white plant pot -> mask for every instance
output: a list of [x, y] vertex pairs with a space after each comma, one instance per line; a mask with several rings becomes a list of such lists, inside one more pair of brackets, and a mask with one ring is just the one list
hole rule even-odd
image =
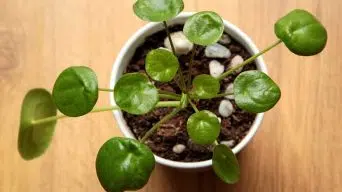
[[[145, 42], [145, 38], [163, 29], [162, 23], [149, 23], [140, 29], [126, 42], [124, 46], [121, 50], [113, 66], [110, 82], [110, 87], [113, 88], [115, 84], [122, 74], [126, 67], [129, 63], [136, 49]], [[224, 20], [225, 31], [236, 40], [246, 48], [252, 55], [258, 53], [259, 51], [256, 46], [250, 38], [243, 32], [237, 27], [229, 22]], [[201, 170], [208, 168], [212, 166], [212, 160], [209, 160], [197, 162], [181, 162], [169, 160], [158, 156], [154, 155], [157, 163], [170, 167], [182, 169], [187, 170]], [[264, 113], [258, 113], [248, 133], [239, 144], [238, 144], [233, 148], [233, 152], [236, 154], [244, 148], [251, 140], [257, 131], [261, 124], [263, 117]], [[136, 139], [130, 128], [128, 127], [121, 111], [114, 111], [113, 113], [116, 120], [117, 124], [124, 136], [128, 138], [132, 138]], [[185, 12], [168, 22], [169, 25], [178, 24], [184, 24], [188, 17], [189, 17], [195, 13]], [[267, 74], [267, 69], [262, 57], [258, 57], [255, 62], [259, 71], [260, 70]], [[111, 105], [116, 105], [113, 95], [113, 93], [110, 93], [110, 101]]]

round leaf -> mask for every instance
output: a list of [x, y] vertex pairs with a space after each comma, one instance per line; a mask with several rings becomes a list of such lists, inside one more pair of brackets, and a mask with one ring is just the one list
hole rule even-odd
[[289, 49], [294, 53], [298, 55], [307, 56], [314, 55], [322, 51], [326, 45], [327, 39], [327, 32], [323, 25], [310, 13], [304, 10], [297, 9], [292, 11], [285, 16], [279, 19], [276, 23], [274, 27], [275, 32], [278, 38], [282, 40]]
[[188, 118], [187, 125], [187, 131], [190, 137], [194, 143], [199, 144], [205, 145], [208, 144], [212, 144], [216, 140], [219, 135], [221, 126], [219, 121], [216, 115], [210, 111], [204, 110], [203, 111], [197, 112], [193, 114]]
[[205, 74], [201, 74], [201, 75], [196, 76], [193, 81], [193, 88], [191, 94], [193, 94], [196, 98], [203, 99], [209, 99], [217, 95], [217, 94], [220, 90], [220, 85], [219, 80], [209, 75]]
[[204, 11], [205, 12], [200, 12], [195, 14], [189, 18], [186, 22], [184, 26], [183, 31], [187, 38], [192, 42], [196, 44], [203, 45], [209, 45], [217, 42], [221, 37], [223, 33], [224, 29], [223, 21], [222, 20], [220, 16], [214, 12]]
[[281, 96], [281, 92], [279, 88], [273, 80], [264, 73], [260, 71], [253, 70], [249, 71], [243, 72], [238, 75], [234, 81], [234, 90], [235, 102], [240, 108], [250, 112], [257, 113], [264, 112], [270, 109], [277, 103]]
[[213, 159], [212, 157], [214, 171], [219, 178], [226, 183], [231, 184], [235, 183], [239, 180], [240, 174], [239, 166], [238, 161], [231, 149], [224, 145], [220, 144], [220, 145], [215, 146], [213, 153]]
[[143, 20], [149, 21], [156, 22], [166, 21], [176, 16], [184, 9], [184, 5], [182, 0], [137, 0], [133, 7], [134, 11], [137, 16]]
[[51, 94], [47, 91], [43, 89], [33, 89], [28, 92], [25, 97], [21, 107], [21, 112], [20, 125], [18, 139], [18, 149], [21, 157], [27, 160], [30, 160], [40, 156], [44, 153], [49, 146], [53, 136], [55, 129], [56, 121], [52, 121], [50, 122], [37, 125], [33, 125], [31, 121], [53, 116], [56, 116], [57, 110], [52, 98]]
[[123, 110], [129, 113], [138, 115], [147, 113], [153, 109], [159, 100], [158, 91], [155, 86], [151, 83], [146, 75], [139, 73], [129, 73], [123, 75], [116, 84], [114, 90], [114, 98], [118, 106]]
[[173, 53], [167, 50], [161, 49], [156, 49], [151, 51], [147, 54], [145, 67], [146, 69], [147, 74], [153, 79], [157, 81], [163, 82], [167, 82], [172, 80], [176, 74], [178, 70], [179, 66], [179, 63], [177, 57], [173, 55]]
[[68, 116], [75, 117], [84, 115], [91, 111], [95, 105], [97, 101], [98, 97], [98, 83], [96, 74], [88, 67], [80, 66], [70, 67], [64, 70], [59, 76], [55, 82], [52, 95], [55, 103], [58, 109], [64, 114]]
[[122, 138], [114, 137], [103, 144], [99, 151], [97, 155], [96, 162], [96, 170], [98, 178], [103, 188], [108, 192], [119, 192], [129, 190], [137, 190], [143, 187], [147, 183], [155, 165], [155, 160], [152, 152], [146, 145], [142, 144], [135, 140], [127, 138]]

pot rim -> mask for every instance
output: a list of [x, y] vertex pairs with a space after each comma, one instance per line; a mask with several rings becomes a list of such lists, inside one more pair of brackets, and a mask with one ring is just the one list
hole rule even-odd
[[[127, 61], [127, 52], [132, 51], [134, 52], [136, 47], [140, 46], [139, 39], [141, 42], [142, 37], [146, 37], [156, 32], [156, 28], [161, 27], [161, 23], [157, 23], [151, 22], [142, 27], [131, 36], [120, 51], [113, 65], [110, 82], [110, 87], [114, 87], [116, 82], [122, 74], [122, 65], [125, 65], [124, 69], [131, 58], [131, 56]], [[251, 54], [255, 54], [260, 52], [249, 36], [242, 31], [237, 27], [231, 23], [225, 20], [223, 20], [226, 32], [244, 46]], [[170, 167], [176, 168], [187, 169], [200, 169], [210, 167], [212, 164], [212, 159], [198, 162], [185, 162], [175, 161], [163, 158], [158, 156], [154, 154], [157, 163]], [[250, 129], [247, 134], [232, 150], [236, 154], [242, 150], [251, 140], [256, 133], [261, 124], [263, 119], [264, 113], [257, 114], [253, 123]], [[127, 125], [124, 119], [121, 111], [117, 110], [112, 112], [118, 126], [125, 137], [130, 138], [136, 139], [134, 135], [130, 129]], [[185, 23], [183, 22], [178, 22], [181, 20], [185, 20], [196, 12], [183, 12], [175, 18], [167, 22], [172, 24], [179, 23]], [[262, 71], [267, 74], [267, 68], [261, 55], [255, 60], [258, 70]], [[113, 92], [109, 92], [110, 105], [116, 105]], [[133, 51], [131, 47], [135, 47]]]

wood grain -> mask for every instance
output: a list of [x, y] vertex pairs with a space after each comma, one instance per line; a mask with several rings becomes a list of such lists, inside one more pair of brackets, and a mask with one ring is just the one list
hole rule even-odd
[[[51, 88], [56, 77], [64, 68], [73, 65], [86, 65], [91, 67], [97, 72], [101, 87], [108, 86], [113, 61], [126, 40], [145, 22], [139, 20], [132, 12], [132, 1], [78, 0], [0, 0], [0, 142], [0, 192], [28, 192], [49, 191], [53, 192], [76, 191], [103, 191], [97, 180], [94, 164], [97, 151], [105, 140], [115, 135], [121, 135], [110, 113], [94, 114], [82, 118], [60, 121], [51, 147], [43, 157], [29, 162], [22, 160], [17, 151], [18, 120], [21, 102], [27, 90], [33, 87]], [[200, 173], [185, 173], [158, 165], [149, 183], [142, 191], [159, 192], [197, 191], [202, 192], [213, 191], [220, 192], [231, 191], [248, 192], [252, 191], [269, 192], [310, 191], [342, 192], [342, 131], [341, 127], [342, 101], [342, 58], [341, 54], [342, 32], [342, 0], [260, 0], [185, 0], [186, 11], [214, 10], [249, 34], [261, 49], [274, 41], [273, 24], [278, 18], [294, 8], [304, 8], [316, 14], [328, 29], [329, 39], [325, 52], [317, 56], [307, 58], [294, 56], [283, 46], [278, 47], [264, 57], [272, 77], [282, 88], [282, 98], [276, 107], [267, 113], [263, 125], [251, 143], [239, 155], [242, 172], [241, 181], [235, 185], [225, 185], [217, 179], [211, 171]], [[101, 94], [99, 105], [108, 105], [108, 94]]]

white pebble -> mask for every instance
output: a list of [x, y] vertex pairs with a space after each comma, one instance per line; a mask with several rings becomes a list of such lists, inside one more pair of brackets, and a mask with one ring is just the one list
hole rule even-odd
[[217, 43], [210, 45], [205, 48], [205, 56], [209, 58], [229, 58], [231, 55], [231, 53], [229, 49], [224, 46]]
[[222, 141], [219, 143], [227, 146], [230, 147], [230, 148], [234, 146], [235, 142], [234, 140], [231, 140], [227, 141]]
[[[189, 41], [181, 30], [177, 32], [171, 33], [170, 36], [172, 40], [175, 50], [176, 54], [179, 55], [185, 55], [189, 53], [193, 48], [194, 44]], [[164, 41], [164, 46], [168, 49], [172, 51], [172, 48], [169, 40], [167, 36]]]
[[182, 144], [177, 144], [172, 148], [174, 149], [172, 149], [174, 153], [180, 154], [181, 153], [185, 150], [186, 146]]
[[210, 60], [209, 67], [210, 75], [216, 78], [217, 77], [221, 75], [224, 71], [224, 65], [223, 65], [219, 62], [216, 60], [212, 60], [211, 62]]
[[[235, 67], [245, 61], [244, 60], [240, 55], [235, 55], [237, 56], [233, 57], [228, 68], [229, 69]], [[234, 72], [238, 73], [242, 71], [242, 67], [241, 67]]]
[[221, 37], [221, 40], [220, 38], [219, 43], [224, 44], [222, 45], [227, 45], [231, 43], [231, 39], [229, 35], [225, 34], [224, 33]]
[[229, 100], [222, 100], [220, 103], [219, 108], [218, 110], [220, 115], [223, 117], [227, 117], [231, 115], [234, 111], [234, 108], [232, 104]]
[[233, 83], [231, 83], [226, 87], [225, 92], [225, 93], [230, 94], [232, 95], [226, 95], [225, 98], [230, 99], [234, 99], [234, 89], [233, 91], [234, 87]]

